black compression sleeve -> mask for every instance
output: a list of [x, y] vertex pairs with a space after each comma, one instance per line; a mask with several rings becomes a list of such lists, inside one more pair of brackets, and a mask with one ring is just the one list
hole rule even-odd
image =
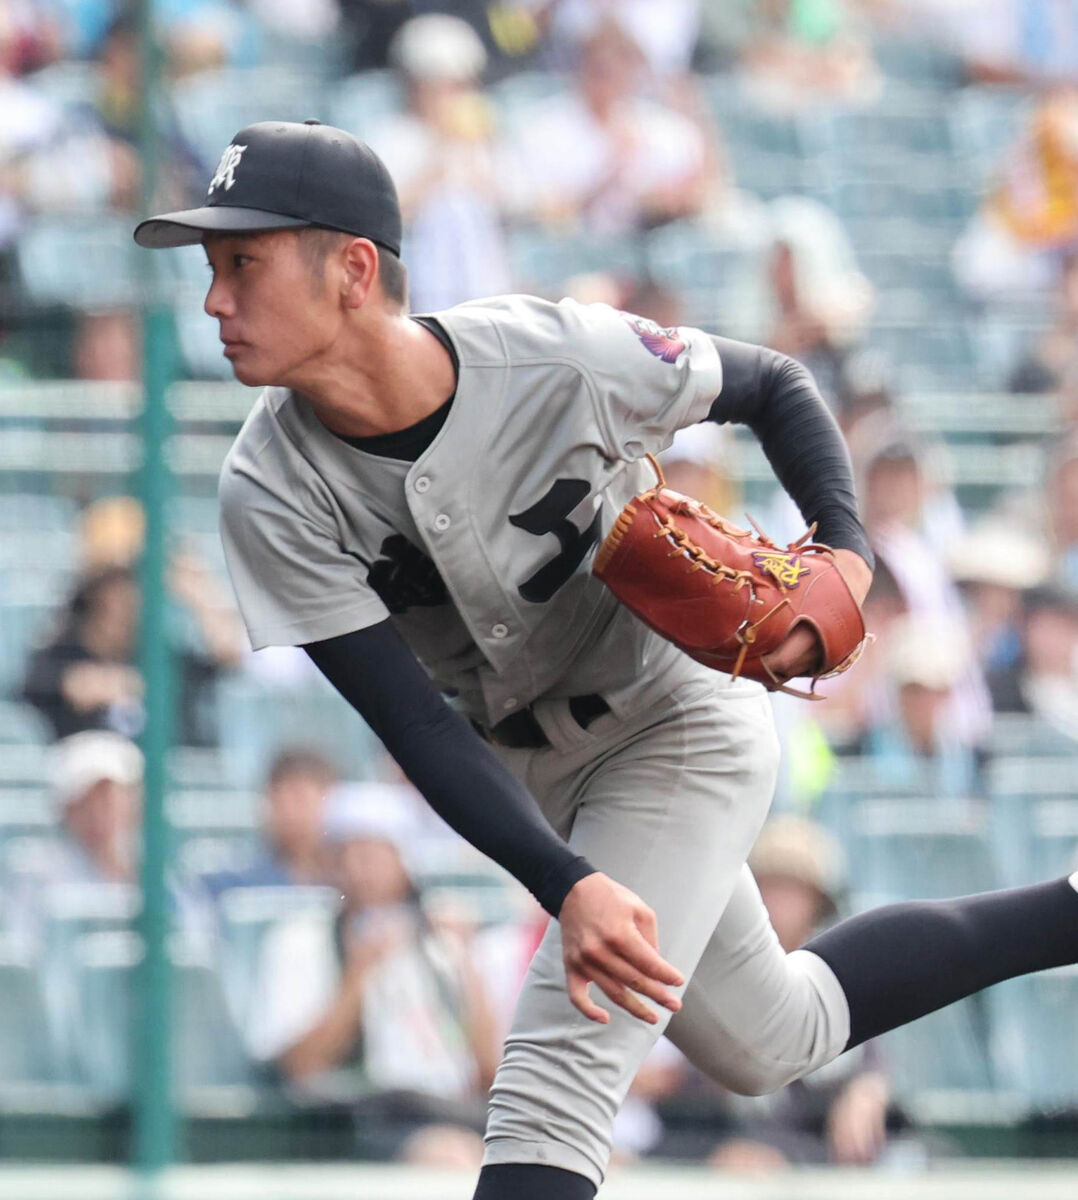
[[447, 705], [389, 619], [375, 626], [304, 646], [310, 658], [340, 693], [354, 706], [430, 805], [461, 836], [507, 870], [530, 890], [547, 911], [556, 917], [571, 886], [595, 870], [554, 832], [528, 790], [507, 770], [469, 724]]
[[718, 423], [733, 422], [751, 427], [781, 484], [796, 503], [807, 523], [818, 523], [817, 538], [827, 545], [854, 550], [872, 566], [874, 559], [857, 509], [852, 468], [843, 436], [808, 371], [794, 359], [766, 348], [719, 337], [712, 337], [724, 368], [722, 390], [707, 418]]

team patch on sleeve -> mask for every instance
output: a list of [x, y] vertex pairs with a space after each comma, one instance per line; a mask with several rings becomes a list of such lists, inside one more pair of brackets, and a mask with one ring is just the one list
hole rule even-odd
[[621, 315], [649, 352], [667, 363], [675, 363], [688, 345], [675, 328], [663, 328], [653, 321], [627, 312], [621, 312]]

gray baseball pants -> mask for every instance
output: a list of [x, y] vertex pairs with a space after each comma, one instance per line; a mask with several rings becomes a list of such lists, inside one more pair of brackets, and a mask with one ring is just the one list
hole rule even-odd
[[662, 697], [640, 696], [643, 704], [602, 716], [585, 731], [572, 719], [565, 701], [541, 701], [534, 710], [552, 745], [541, 749], [499, 750], [505, 762], [529, 786], [555, 828], [597, 868], [636, 892], [657, 913], [660, 953], [686, 976], [682, 1009], [676, 1016], [661, 1008], [658, 1026], [646, 1025], [592, 990], [612, 1016], [606, 1027], [586, 1019], [567, 999], [559, 924], [552, 921], [528, 972], [491, 1094], [484, 1163], [536, 1163], [573, 1171], [601, 1184], [609, 1157], [613, 1119], [641, 1063], [663, 1031], [702, 1070], [735, 1092], [757, 1094], [772, 1091], [835, 1058], [849, 1039], [849, 1014], [844, 994], [829, 967], [811, 952], [783, 953], [745, 861], [767, 814], [777, 773], [778, 748], [769, 701], [762, 687], [692, 666]]

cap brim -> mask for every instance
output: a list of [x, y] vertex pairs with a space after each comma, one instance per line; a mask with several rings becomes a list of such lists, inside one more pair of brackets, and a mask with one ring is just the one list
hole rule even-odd
[[206, 232], [232, 233], [253, 232], [305, 226], [311, 224], [308, 220], [257, 209], [223, 206], [205, 207], [160, 215], [141, 222], [134, 231], [134, 240], [141, 246], [147, 248], [169, 248], [199, 244]]

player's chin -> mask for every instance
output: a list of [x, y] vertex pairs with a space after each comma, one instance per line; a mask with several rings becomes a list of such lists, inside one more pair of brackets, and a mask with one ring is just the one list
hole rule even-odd
[[234, 344], [226, 347], [224, 354], [229, 361], [237, 381], [249, 386], [265, 386], [268, 382], [268, 368], [253, 347], [245, 344]]

